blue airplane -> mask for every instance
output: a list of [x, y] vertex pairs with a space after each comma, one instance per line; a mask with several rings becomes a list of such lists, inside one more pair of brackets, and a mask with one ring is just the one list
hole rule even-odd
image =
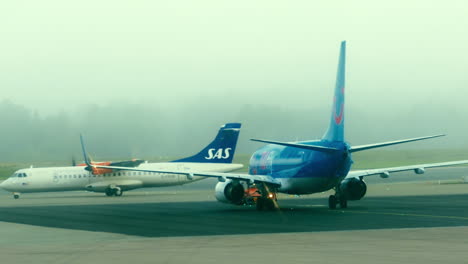
[[[219, 181], [215, 188], [215, 195], [218, 201], [238, 205], [255, 203], [258, 210], [278, 208], [277, 201], [277, 192], [298, 195], [316, 193], [334, 189], [336, 194], [329, 196], [329, 208], [334, 209], [339, 204], [341, 208], [346, 208], [348, 200], [359, 200], [366, 194], [367, 188], [364, 177], [375, 175], [379, 175], [383, 178], [388, 178], [391, 172], [407, 171], [412, 170], [418, 174], [424, 173], [426, 168], [448, 166], [468, 163], [468, 160], [413, 165], [387, 168], [351, 171], [353, 162], [352, 153], [359, 151], [439, 137], [445, 135], [436, 135], [357, 146], [351, 146], [345, 141], [344, 134], [345, 78], [346, 42], [344, 40], [341, 44], [333, 106], [329, 127], [321, 140], [294, 142], [285, 142], [257, 139], [251, 140], [270, 144], [256, 150], [250, 158], [249, 174], [231, 173], [217, 173], [188, 170], [183, 171], [159, 170], [142, 170], [164, 174], [183, 174], [192, 179], [199, 177], [216, 177]], [[133, 168], [128, 168], [96, 165], [95, 167], [128, 170], [136, 170]]]

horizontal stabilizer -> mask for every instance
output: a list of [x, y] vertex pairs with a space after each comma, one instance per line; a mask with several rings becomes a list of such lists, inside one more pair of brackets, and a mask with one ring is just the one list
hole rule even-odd
[[321, 146], [309, 145], [298, 143], [283, 142], [266, 140], [258, 139], [249, 139], [252, 141], [260, 142], [270, 144], [281, 145], [291, 147], [299, 148], [304, 149], [317, 151], [331, 153], [329, 152], [339, 151], [339, 149], [335, 148], [325, 147]]
[[408, 139], [393, 141], [371, 144], [366, 145], [354, 146], [350, 148], [350, 152], [355, 152], [365, 150], [393, 145], [405, 143], [422, 140], [428, 139], [445, 136], [445, 134], [439, 134], [441, 135], [437, 135], [422, 137]]

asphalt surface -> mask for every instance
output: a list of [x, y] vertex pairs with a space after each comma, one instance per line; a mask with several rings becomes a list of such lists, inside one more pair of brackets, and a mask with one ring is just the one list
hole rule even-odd
[[347, 210], [329, 210], [325, 205], [325, 199], [291, 199], [280, 201], [281, 210], [272, 212], [257, 212], [253, 207], [233, 207], [213, 201], [183, 202], [116, 203], [106, 204], [5, 207], [1, 208], [0, 221], [38, 226], [90, 231], [106, 232], [138, 236], [152, 237], [226, 235], [296, 232], [405, 228], [463, 226], [468, 225], [468, 194], [452, 195], [420, 196], [382, 197], [370, 197], [358, 202], [351, 203]]
[[[238, 207], [216, 202], [210, 183], [200, 183], [196, 186], [139, 190], [128, 192], [121, 197], [106, 197], [101, 194], [76, 192], [25, 194], [18, 200], [14, 200], [9, 193], [0, 192], [0, 254], [4, 263], [69, 263], [96, 262], [105, 263], [127, 263], [133, 261], [137, 263], [233, 263], [254, 261], [276, 263], [288, 261], [308, 262], [313, 259], [325, 263], [345, 262], [350, 263], [400, 263], [410, 261], [414, 263], [463, 263], [466, 259], [466, 244], [468, 233], [468, 184], [449, 182], [440, 184], [436, 181], [422, 181], [379, 184], [370, 184], [367, 196], [360, 201], [349, 202], [349, 209], [329, 210], [326, 206], [328, 193], [299, 197], [282, 195], [279, 202], [280, 210], [268, 212], [257, 212], [254, 207], [244, 206]], [[459, 179], [466, 174], [460, 171]]]

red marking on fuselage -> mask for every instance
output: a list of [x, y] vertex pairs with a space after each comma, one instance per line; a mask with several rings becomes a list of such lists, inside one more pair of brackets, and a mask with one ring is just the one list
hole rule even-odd
[[267, 165], [269, 154], [270, 156], [270, 151], [267, 151], [262, 153], [262, 156], [260, 160], [260, 167], [262, 170], [266, 170], [267, 169]]

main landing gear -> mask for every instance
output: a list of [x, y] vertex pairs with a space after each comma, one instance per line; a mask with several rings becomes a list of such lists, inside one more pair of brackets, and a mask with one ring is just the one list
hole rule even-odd
[[106, 196], [110, 197], [113, 196], [122, 196], [123, 192], [120, 187], [110, 187], [108, 188], [107, 188], [105, 192]]
[[273, 199], [265, 197], [258, 197], [256, 203], [256, 209], [259, 211], [265, 210], [266, 211], [270, 211], [275, 209], [276, 208], [275, 203], [276, 203], [276, 199]]
[[336, 195], [330, 195], [328, 200], [329, 208], [330, 209], [336, 209], [337, 204], [339, 204], [341, 209], [347, 208], [347, 204], [348, 200], [347, 197], [340, 192], [339, 191], [338, 188], [335, 194]]
[[13, 193], [13, 198], [15, 199], [19, 199], [20, 198], [20, 194], [18, 193]]
[[265, 210], [266, 211], [270, 211], [278, 208], [277, 201], [276, 193], [269, 190], [271, 189], [267, 186], [268, 185], [263, 184], [259, 186], [259, 190], [261, 194], [261, 196], [256, 198], [256, 209], [259, 211]]

